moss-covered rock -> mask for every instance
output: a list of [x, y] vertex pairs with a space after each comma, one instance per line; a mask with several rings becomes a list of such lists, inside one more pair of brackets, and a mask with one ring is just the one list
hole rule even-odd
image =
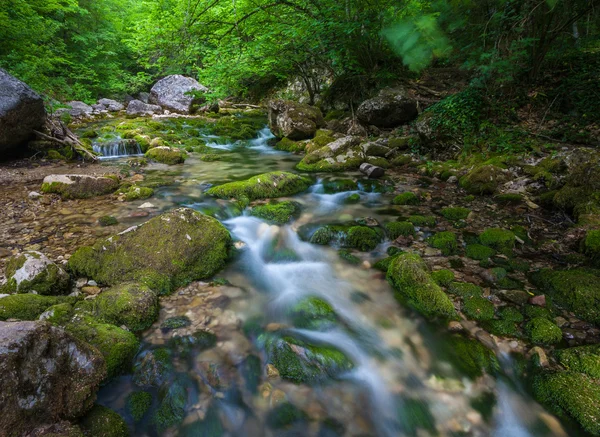
[[69, 260], [68, 267], [74, 274], [95, 279], [99, 284], [114, 285], [127, 281], [139, 282], [160, 293], [167, 293], [194, 280], [209, 278], [223, 267], [228, 257], [231, 244], [231, 238], [226, 228], [215, 219], [188, 208], [179, 208], [163, 214], [133, 229], [98, 242], [92, 247], [82, 247], [73, 254]]
[[369, 251], [374, 250], [381, 241], [382, 237], [380, 232], [372, 228], [364, 226], [353, 226], [349, 228], [347, 235], [347, 244], [351, 247], [363, 251]]
[[450, 285], [455, 279], [455, 275], [453, 271], [445, 269], [432, 272], [431, 275], [432, 278], [438, 285], [446, 287]]
[[136, 283], [126, 283], [111, 288], [102, 292], [94, 301], [95, 313], [99, 319], [111, 324], [119, 326], [125, 326], [130, 330], [134, 332], [144, 330], [150, 327], [157, 317], [159, 309], [157, 293], [144, 285]]
[[176, 335], [171, 338], [168, 343], [169, 349], [181, 357], [189, 357], [193, 351], [200, 352], [204, 350], [209, 349], [215, 346], [217, 342], [217, 338], [215, 334], [209, 331], [200, 329], [196, 331], [192, 334], [188, 335]]
[[264, 205], [259, 205], [252, 208], [250, 212], [251, 215], [268, 221], [275, 224], [282, 225], [288, 223], [299, 216], [301, 211], [301, 206], [298, 202], [290, 201], [286, 201], [282, 202], [274, 202]]
[[70, 174], [72, 175], [50, 175], [45, 177], [40, 190], [44, 193], [53, 193], [58, 194], [67, 199], [83, 199], [108, 194], [114, 192], [119, 186], [119, 180], [117, 176], [111, 175], [101, 177], [95, 176]]
[[150, 149], [146, 152], [145, 157], [154, 161], [165, 164], [169, 165], [173, 165], [180, 164], [184, 163], [187, 156], [186, 153], [176, 148], [172, 148], [167, 146], [158, 146]]
[[456, 235], [452, 232], [444, 231], [435, 234], [428, 239], [428, 243], [433, 247], [440, 250], [444, 256], [449, 256], [457, 253], [458, 249], [458, 243]]
[[288, 402], [283, 403], [278, 405], [267, 414], [266, 421], [270, 427], [277, 430], [287, 428], [297, 423], [308, 420], [307, 414], [300, 410], [294, 405]]
[[310, 180], [295, 174], [287, 172], [278, 171], [255, 176], [245, 181], [233, 182], [213, 187], [208, 190], [207, 194], [222, 198], [231, 198], [253, 200], [275, 198], [294, 195], [306, 190], [310, 185]]
[[159, 327], [163, 330], [170, 330], [177, 329], [189, 326], [193, 323], [187, 316], [183, 315], [181, 316], [177, 316], [171, 317], [165, 320]]
[[533, 283], [541, 290], [552, 297], [554, 303], [563, 306], [567, 309], [574, 312], [577, 316], [587, 321], [594, 323], [600, 323], [600, 271], [589, 269], [581, 269], [563, 270], [546, 269], [533, 273], [530, 278]]
[[465, 255], [469, 258], [480, 261], [485, 261], [489, 259], [496, 254], [496, 251], [490, 247], [479, 244], [468, 244], [465, 250]]
[[536, 344], [554, 344], [560, 342], [562, 339], [562, 332], [556, 324], [545, 318], [541, 317], [537, 317], [530, 320], [525, 327], [531, 341]]
[[98, 223], [102, 226], [104, 227], [111, 226], [118, 224], [118, 219], [113, 216], [103, 216], [98, 219]]
[[302, 300], [296, 304], [289, 310], [288, 315], [295, 327], [316, 330], [321, 330], [327, 327], [330, 327], [336, 323], [338, 319], [336, 314], [330, 304], [326, 301], [317, 297], [310, 297]]
[[376, 248], [383, 238], [383, 232], [379, 229], [366, 226], [356, 225], [353, 223], [349, 225], [328, 225], [320, 227], [314, 232], [310, 238], [310, 242], [314, 244], [325, 245], [336, 245], [341, 247], [354, 248], [363, 251], [370, 251]]
[[133, 377], [133, 382], [136, 386], [144, 388], [149, 387], [160, 387], [169, 377], [173, 370], [172, 359], [172, 353], [169, 349], [163, 348], [157, 348], [157, 349], [145, 351], [139, 354], [134, 364]]
[[152, 404], [152, 396], [150, 393], [142, 391], [132, 392], [127, 398], [126, 401], [126, 405], [127, 411], [132, 418], [133, 418], [134, 422], [139, 422], [144, 416], [150, 408]]
[[342, 249], [338, 251], [338, 256], [343, 260], [351, 264], [355, 265], [360, 264], [361, 260], [357, 256], [353, 255], [351, 251], [347, 249]]
[[279, 141], [275, 144], [274, 149], [295, 153], [299, 153], [304, 151], [306, 146], [306, 142], [299, 142], [291, 140], [285, 137]]
[[269, 111], [269, 126], [274, 135], [280, 138], [286, 137], [292, 140], [300, 140], [313, 138], [318, 128], [324, 126], [324, 120], [321, 111], [316, 107], [301, 103], [291, 101], [279, 100], [273, 100], [268, 103]]
[[434, 281], [431, 277], [424, 262], [418, 255], [405, 253], [397, 256], [391, 263], [387, 272], [387, 278], [396, 291], [396, 296], [402, 301], [407, 303], [421, 313], [428, 317], [434, 317], [438, 316], [446, 318], [452, 318], [456, 316], [456, 313], [452, 303], [448, 297]]
[[492, 165], [483, 165], [473, 169], [466, 175], [460, 179], [460, 186], [470, 193], [479, 195], [488, 194], [493, 194], [497, 191], [499, 184], [506, 182], [507, 178], [503, 170], [499, 167]]
[[154, 195], [154, 191], [153, 188], [136, 186], [135, 185], [129, 187], [125, 193], [125, 201], [132, 201], [142, 199], [146, 199]]
[[384, 227], [386, 233], [391, 240], [394, 240], [401, 236], [406, 237], [415, 235], [415, 230], [413, 224], [407, 221], [402, 221], [400, 222], [390, 222], [385, 224]]
[[417, 205], [421, 202], [417, 195], [412, 192], [408, 191], [395, 196], [391, 203], [394, 205]]
[[568, 370], [571, 371], [583, 373], [593, 378], [600, 379], [600, 345], [592, 345], [582, 346], [559, 350], [555, 351], [555, 355], [559, 363]]
[[62, 269], [40, 252], [32, 251], [28, 251], [10, 259], [6, 265], [5, 275], [8, 281], [0, 288], [0, 294], [25, 293], [30, 293], [32, 292], [43, 295], [55, 295], [64, 293], [68, 291], [70, 280], [69, 275]]
[[569, 416], [575, 420], [588, 432], [595, 436], [600, 434], [600, 397], [600, 381], [581, 373], [566, 371], [544, 373], [536, 376], [533, 384], [535, 397], [541, 402], [559, 415]]
[[77, 299], [73, 297], [61, 297], [45, 296], [33, 294], [17, 294], [0, 298], [0, 321], [11, 319], [26, 320], [35, 320], [50, 307], [64, 303], [71, 304], [75, 303]]
[[335, 141], [332, 131], [324, 129], [319, 129], [316, 133], [314, 138], [308, 142], [305, 148], [306, 153], [311, 153]]
[[583, 248], [585, 255], [589, 257], [595, 264], [600, 264], [600, 230], [591, 230], [587, 232], [583, 242]]
[[336, 140], [312, 152], [307, 154], [297, 166], [298, 170], [310, 172], [334, 172], [358, 169], [365, 160], [365, 156], [360, 144], [360, 137], [348, 136]]
[[408, 218], [407, 221], [411, 222], [414, 226], [421, 227], [431, 227], [435, 226], [436, 222], [436, 218], [433, 216], [429, 216], [413, 215]]
[[359, 189], [358, 183], [351, 179], [328, 179], [322, 182], [323, 187], [323, 191], [327, 194], [339, 193], [349, 191], [355, 191]]
[[441, 215], [448, 220], [452, 221], [456, 221], [463, 220], [467, 218], [471, 211], [467, 208], [457, 207], [448, 207], [444, 208], [440, 211], [440, 215]]
[[473, 320], [482, 321], [491, 320], [494, 316], [494, 307], [493, 303], [486, 299], [482, 297], [474, 295], [464, 297], [463, 304], [463, 311], [465, 315], [469, 318]]
[[483, 291], [480, 287], [474, 284], [470, 283], [456, 282], [452, 282], [449, 286], [448, 290], [451, 294], [455, 294], [464, 298], [475, 296], [481, 296]]
[[479, 237], [481, 244], [490, 247], [504, 255], [511, 256], [515, 243], [515, 234], [511, 231], [499, 228], [491, 228], [485, 230]]
[[473, 379], [481, 375], [485, 372], [493, 374], [497, 372], [500, 368], [498, 360], [493, 351], [487, 348], [476, 340], [464, 337], [461, 335], [457, 334], [451, 336], [445, 341], [443, 346], [456, 368], [463, 372], [468, 376]]
[[79, 425], [86, 437], [129, 437], [130, 434], [126, 423], [120, 415], [109, 408], [99, 405], [95, 405], [83, 418], [79, 423]]

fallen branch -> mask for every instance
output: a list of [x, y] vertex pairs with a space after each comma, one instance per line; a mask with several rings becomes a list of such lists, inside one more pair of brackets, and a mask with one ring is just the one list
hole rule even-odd
[[33, 132], [42, 139], [58, 144], [65, 147], [70, 147], [85, 159], [86, 157], [93, 161], [97, 161], [97, 156], [90, 152], [73, 132], [63, 123], [58, 120], [48, 118], [44, 127], [49, 134], [37, 131]]

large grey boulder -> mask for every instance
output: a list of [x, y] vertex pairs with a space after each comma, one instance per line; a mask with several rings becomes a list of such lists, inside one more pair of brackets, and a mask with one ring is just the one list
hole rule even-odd
[[402, 90], [389, 89], [385, 89], [380, 91], [378, 96], [363, 102], [357, 109], [357, 118], [363, 123], [381, 128], [393, 128], [411, 121], [415, 119], [418, 115], [418, 111], [416, 101], [408, 97]]
[[114, 100], [110, 99], [103, 98], [103, 99], [98, 100], [98, 105], [100, 105], [106, 110], [110, 112], [114, 112], [121, 111], [125, 109], [124, 105]]
[[149, 98], [149, 103], [158, 105], [167, 110], [178, 113], [184, 114], [188, 114], [192, 112], [192, 105], [199, 102], [192, 96], [185, 93], [196, 90], [204, 93], [209, 92], [207, 88], [194, 79], [180, 75], [171, 75], [160, 80], [152, 87]]
[[45, 122], [46, 114], [42, 98], [23, 82], [10, 75], [4, 70], [0, 68], [0, 151], [10, 150], [16, 148], [32, 138], [34, 130], [41, 130]]
[[76, 339], [61, 329], [40, 321], [27, 321], [23, 322], [0, 322], [0, 430], [10, 430], [9, 434], [1, 435], [22, 435], [42, 425], [63, 420], [74, 419], [82, 415], [93, 405], [99, 385], [106, 375], [105, 363], [101, 354], [94, 348]]
[[129, 102], [126, 111], [127, 115], [148, 115], [159, 114], [163, 112], [161, 107], [157, 105], [148, 104], [143, 102], [139, 100], [133, 100]]
[[295, 141], [313, 138], [315, 136], [317, 129], [325, 125], [323, 117], [320, 109], [312, 106], [291, 101], [277, 100], [269, 101], [268, 110], [269, 126], [274, 135], [280, 138], [285, 137]]
[[79, 101], [71, 101], [66, 104], [72, 108], [67, 111], [73, 117], [86, 117], [91, 116], [94, 110], [93, 107], [83, 102]]

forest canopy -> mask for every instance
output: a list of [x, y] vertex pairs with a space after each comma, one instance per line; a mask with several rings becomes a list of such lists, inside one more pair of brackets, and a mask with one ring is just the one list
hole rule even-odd
[[495, 86], [516, 81], [532, 82], [539, 79], [546, 65], [570, 54], [577, 56], [595, 55], [600, 48], [598, 38], [599, 8], [593, 0], [184, 0], [5, 0], [0, 7], [0, 65], [38, 90], [54, 98], [88, 100], [109, 96], [117, 97], [145, 90], [156, 78], [177, 73], [194, 76], [211, 89], [213, 97], [236, 96], [257, 99], [292, 79], [300, 80], [311, 96], [325, 91], [352, 100], [361, 98], [372, 89], [402, 77], [409, 77], [432, 65], [453, 65], [470, 70], [478, 79]]

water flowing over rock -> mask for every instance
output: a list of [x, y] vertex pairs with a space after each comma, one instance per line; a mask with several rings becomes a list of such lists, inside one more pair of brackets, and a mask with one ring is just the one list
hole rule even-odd
[[151, 104], [145, 103], [139, 100], [133, 100], [128, 103], [127, 109], [127, 115], [150, 115], [162, 113], [162, 109], [160, 106]]
[[10, 150], [21, 145], [33, 136], [33, 130], [41, 130], [46, 119], [46, 115], [42, 98], [23, 82], [10, 75], [4, 70], [0, 69], [0, 151]]
[[302, 104], [295, 102], [279, 100], [269, 101], [269, 126], [275, 136], [280, 138], [285, 137], [294, 140], [299, 140], [314, 138], [317, 129], [324, 126], [324, 120], [320, 109], [306, 104]]
[[53, 327], [46, 322], [0, 322], [0, 430], [11, 430], [11, 435], [20, 435], [41, 425], [67, 419], [73, 419], [82, 415], [93, 405], [96, 391], [105, 375], [105, 365], [102, 357], [97, 350], [77, 340], [61, 329]]
[[47, 295], [59, 294], [68, 290], [69, 282], [69, 276], [65, 271], [54, 263], [43, 254], [35, 251], [29, 251], [9, 260], [6, 272], [7, 282], [4, 286], [0, 287], [0, 293], [23, 293], [34, 292], [38, 294]]
[[204, 93], [208, 92], [208, 88], [202, 85], [194, 79], [180, 75], [171, 75], [159, 80], [151, 89], [149, 100], [150, 103], [159, 105], [163, 108], [177, 113], [188, 114], [192, 112], [192, 107], [196, 100], [194, 96], [185, 94], [192, 91], [199, 91]]
[[377, 97], [365, 101], [357, 108], [357, 116], [360, 121], [366, 124], [373, 125], [382, 128], [392, 128], [409, 122], [416, 118], [418, 114], [417, 106], [415, 101], [407, 97], [405, 93], [399, 90], [383, 89]]

